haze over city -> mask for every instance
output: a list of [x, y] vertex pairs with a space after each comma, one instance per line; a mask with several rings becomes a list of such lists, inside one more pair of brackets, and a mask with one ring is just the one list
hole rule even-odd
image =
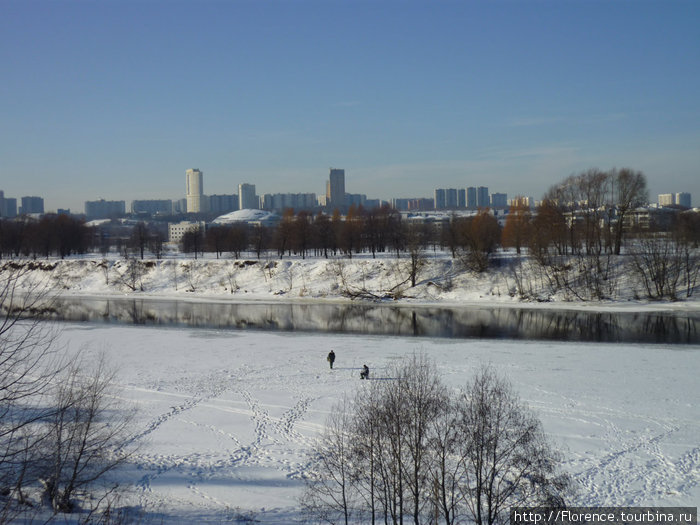
[[570, 173], [592, 168], [630, 167], [647, 175], [651, 201], [660, 193], [688, 192], [700, 196], [700, 70], [700, 4], [694, 1], [646, 2], [332, 2], [106, 1], [0, 1], [0, 58], [4, 68], [0, 91], [0, 188], [8, 196], [41, 195], [48, 211], [66, 207], [81, 212], [85, 201], [102, 198], [120, 200], [184, 197], [184, 170], [197, 166], [206, 173], [205, 194], [235, 193], [240, 182], [255, 184], [258, 192], [323, 192], [330, 166], [346, 169], [346, 190], [373, 198], [430, 197], [436, 187], [488, 186], [509, 193], [539, 196]]

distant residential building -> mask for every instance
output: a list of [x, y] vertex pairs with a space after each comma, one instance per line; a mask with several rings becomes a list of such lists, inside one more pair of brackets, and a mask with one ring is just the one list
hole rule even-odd
[[367, 198], [365, 194], [346, 194], [345, 197], [347, 206], [351, 206], [353, 205], [356, 207], [361, 206], [366, 207]]
[[200, 230], [203, 234], [206, 228], [206, 223], [201, 221], [183, 221], [179, 223], [172, 223], [168, 225], [168, 238], [170, 243], [179, 243], [186, 233]]
[[409, 201], [412, 199], [406, 198], [392, 198], [391, 201], [391, 207], [399, 211], [408, 211]]
[[457, 207], [460, 208], [466, 208], [466, 189], [462, 188], [457, 190], [458, 193], [457, 198]]
[[521, 207], [534, 208], [535, 204], [534, 199], [531, 197], [518, 196], [508, 200], [509, 207]]
[[669, 194], [659, 194], [658, 197], [658, 204], [661, 206], [672, 206], [676, 204], [675, 199], [675, 194], [671, 193], [667, 193]]
[[17, 202], [16, 198], [4, 198], [4, 192], [0, 189], [0, 218], [13, 218], [17, 216]]
[[34, 196], [26, 196], [21, 198], [21, 204], [19, 212], [21, 214], [44, 214], [44, 202], [43, 198]]
[[244, 183], [238, 185], [239, 210], [250, 209], [260, 209], [259, 197], [256, 194], [256, 187], [252, 184]]
[[168, 215], [172, 213], [173, 207], [173, 201], [168, 199], [169, 200], [133, 200], [131, 203], [131, 213], [135, 214], [162, 215]]
[[340, 169], [330, 168], [329, 180], [328, 180], [326, 188], [326, 199], [328, 207], [343, 209], [347, 204], [345, 190], [345, 173], [344, 169]]
[[478, 208], [484, 208], [489, 207], [490, 201], [488, 187], [478, 187], [476, 196], [477, 198], [477, 204], [476, 202]]
[[435, 209], [434, 200], [429, 198], [416, 198], [414, 199], [410, 199], [408, 203], [408, 211], [423, 211]]
[[445, 190], [446, 208], [453, 209], [458, 207], [458, 193], [457, 189], [450, 188]]
[[178, 199], [173, 201], [173, 213], [176, 214], [182, 214], [186, 213], [187, 209], [187, 199], [185, 198], [181, 198], [183, 199]]
[[198, 169], [186, 169], [186, 185], [187, 213], [199, 213], [207, 211], [204, 200], [203, 173]]
[[508, 203], [507, 194], [503, 193], [493, 193], [491, 196], [491, 207], [496, 208], [502, 209], [508, 207]]
[[88, 220], [112, 218], [124, 216], [126, 212], [125, 201], [107, 201], [103, 199], [95, 201], [85, 201], [85, 213]]
[[474, 187], [468, 187], [466, 192], [467, 194], [467, 209], [477, 209], [477, 189]]
[[647, 230], [651, 228], [660, 229], [665, 229], [670, 228], [678, 214], [679, 210], [668, 207], [661, 207], [657, 208], [649, 207], [641, 207], [633, 210], [624, 216], [624, 227], [630, 229], [634, 228], [638, 229]]
[[364, 206], [369, 210], [382, 207], [383, 206], [388, 204], [387, 202], [380, 199], [366, 199], [365, 202]]
[[683, 207], [687, 208], [691, 208], [691, 194], [686, 192], [675, 193], [675, 200], [677, 205]]
[[435, 189], [434, 195], [435, 210], [444, 209], [447, 207], [447, 198], [445, 189]]
[[298, 194], [286, 193], [278, 193], [276, 194], [264, 194], [261, 199], [262, 205], [262, 209], [277, 212], [282, 212], [287, 209], [294, 209], [295, 211], [304, 210], [312, 210], [317, 207], [317, 198], [315, 193], [302, 193]]
[[395, 198], [390, 201], [390, 206], [398, 211], [418, 211], [431, 210], [435, 209], [435, 203], [434, 199], [426, 198]]
[[223, 214], [238, 210], [239, 199], [237, 194], [223, 194], [219, 195], [210, 195], [208, 198], [209, 202], [209, 206], [208, 210], [212, 213], [219, 214]]

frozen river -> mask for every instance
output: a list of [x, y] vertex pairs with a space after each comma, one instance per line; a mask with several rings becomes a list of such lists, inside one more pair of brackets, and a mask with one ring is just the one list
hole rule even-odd
[[[700, 381], [700, 346], [692, 344], [596, 343], [532, 340], [426, 337], [195, 328], [184, 326], [131, 326], [124, 324], [60, 323], [60, 342], [67, 352], [82, 350], [86, 362], [103, 352], [118, 369], [118, 385], [126, 402], [139, 408], [134, 428], [143, 443], [131, 466], [120, 473], [122, 483], [133, 487], [129, 500], [147, 510], [142, 523], [224, 522], [246, 517], [268, 524], [300, 523], [299, 502], [304, 476], [308, 474], [308, 453], [334, 404], [347, 394], [351, 396], [369, 383], [358, 380], [359, 367], [367, 363], [374, 378], [383, 378], [390, 363], [416, 351], [433, 359], [443, 380], [450, 388], [460, 388], [481, 365], [490, 364], [509, 379], [523, 400], [536, 412], [579, 487], [578, 504], [596, 506], [641, 505], [695, 506], [700, 499]], [[324, 357], [331, 347], [337, 355], [336, 367], [330, 371]]]

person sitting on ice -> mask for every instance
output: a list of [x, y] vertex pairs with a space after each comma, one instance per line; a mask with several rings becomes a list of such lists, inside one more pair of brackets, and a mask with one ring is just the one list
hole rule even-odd
[[367, 365], [365, 364], [364, 363], [363, 368], [360, 374], [361, 379], [368, 379], [369, 375], [369, 369]]

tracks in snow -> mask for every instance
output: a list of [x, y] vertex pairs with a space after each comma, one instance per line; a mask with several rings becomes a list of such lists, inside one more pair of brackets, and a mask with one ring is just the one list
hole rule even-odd
[[[135, 457], [140, 469], [147, 470], [136, 485], [142, 492], [155, 498], [151, 485], [164, 476], [182, 478], [189, 492], [227, 510], [231, 509], [229, 504], [213, 495], [207, 486], [207, 482], [215, 478], [238, 479], [240, 470], [250, 473], [250, 469], [271, 468], [282, 471], [287, 479], [299, 478], [306, 459], [299, 457], [299, 444], [310, 444], [311, 440], [296, 428], [303, 420], [312, 399], [297, 385], [279, 377], [277, 388], [283, 383], [291, 395], [284, 397], [296, 399], [294, 405], [290, 407], [266, 404], [255, 391], [264, 388], [274, 366], [253, 370], [246, 366], [232, 373], [227, 370], [208, 373], [198, 377], [175, 379], [172, 385], [177, 392], [149, 391], [155, 396], [172, 396], [182, 400], [149, 421], [135, 439], [167, 437], [173, 426], [182, 432], [182, 425], [189, 426], [195, 434], [215, 440], [217, 446], [195, 451], [164, 455], [142, 454]], [[197, 420], [199, 410], [219, 410], [222, 415], [222, 424], [211, 423], [211, 417], [205, 418], [207, 424]], [[231, 418], [245, 416], [253, 425], [246, 423], [232, 429]], [[170, 421], [176, 425], [167, 425]]]

